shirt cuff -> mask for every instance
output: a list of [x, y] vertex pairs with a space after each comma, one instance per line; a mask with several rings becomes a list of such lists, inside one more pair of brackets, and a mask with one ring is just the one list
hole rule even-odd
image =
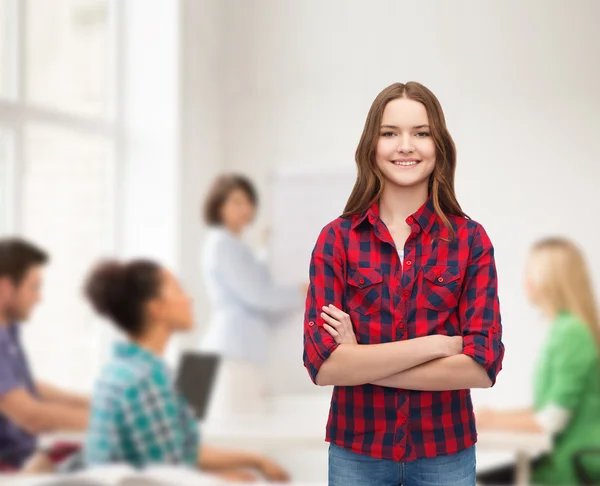
[[556, 404], [549, 404], [539, 411], [535, 413], [534, 418], [538, 425], [546, 432], [554, 436], [555, 435], [565, 430], [572, 416], [572, 412]]
[[310, 341], [310, 345], [308, 349], [305, 343], [305, 365], [311, 377], [312, 381], [316, 384], [316, 378], [322, 365], [331, 355], [335, 351], [339, 345], [333, 340], [329, 343], [322, 342], [320, 333], [317, 329], [314, 334], [310, 331], [307, 337]]

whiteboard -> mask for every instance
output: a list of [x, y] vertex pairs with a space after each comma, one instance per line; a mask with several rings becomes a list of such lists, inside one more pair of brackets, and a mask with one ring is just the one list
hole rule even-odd
[[272, 199], [270, 251], [272, 270], [282, 282], [291, 283], [307, 281], [310, 256], [320, 231], [327, 224], [341, 215], [350, 194], [356, 178], [356, 171], [354, 165], [347, 167], [320, 169], [280, 169], [271, 176]]
[[[356, 178], [356, 167], [350, 164], [346, 167], [321, 169], [293, 168], [279, 169], [271, 175], [270, 182], [271, 196], [269, 262], [273, 275], [278, 282], [298, 285], [304, 282], [308, 282], [310, 257], [318, 236], [322, 228], [342, 213]], [[268, 381], [271, 393], [278, 394], [303, 393], [330, 393], [329, 387], [319, 388], [312, 384], [302, 363], [303, 339], [303, 312], [299, 311], [274, 327], [270, 347]]]

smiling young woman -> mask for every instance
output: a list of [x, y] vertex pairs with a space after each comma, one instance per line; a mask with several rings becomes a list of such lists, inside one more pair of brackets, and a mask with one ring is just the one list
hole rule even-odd
[[329, 442], [329, 482], [334, 485], [475, 485], [475, 423], [469, 388], [491, 387], [500, 369], [503, 356], [494, 251], [483, 226], [469, 219], [458, 204], [454, 189], [456, 153], [440, 104], [432, 92], [419, 83], [393, 84], [381, 92], [371, 106], [356, 153], [357, 179], [343, 214], [323, 228], [312, 255], [304, 328], [304, 363], [313, 381], [319, 385], [335, 385], [326, 434]]

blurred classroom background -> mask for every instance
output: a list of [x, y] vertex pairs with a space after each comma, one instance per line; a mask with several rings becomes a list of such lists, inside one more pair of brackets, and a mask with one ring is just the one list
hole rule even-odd
[[[94, 315], [81, 296], [82, 278], [100, 256], [152, 257], [175, 271], [193, 297], [197, 328], [168, 351], [174, 365], [183, 351], [196, 349], [210, 315], [198, 257], [207, 231], [201, 219], [201, 203], [213, 178], [223, 172], [240, 172], [255, 181], [261, 196], [258, 217], [246, 239], [259, 247], [268, 228], [268, 262], [277, 281], [300, 284], [307, 279], [308, 257], [320, 228], [341, 213], [355, 175], [354, 154], [371, 100], [384, 87], [396, 81], [418, 80], [438, 95], [458, 150], [457, 196], [467, 214], [484, 224], [495, 246], [506, 353], [503, 370], [494, 388], [473, 392], [475, 404], [514, 408], [531, 404], [531, 371], [546, 329], [540, 315], [527, 303], [523, 290], [524, 263], [531, 243], [549, 234], [566, 236], [579, 243], [587, 257], [598, 294], [600, 265], [597, 186], [600, 181], [598, 126], [600, 109], [599, 2], [594, 0], [518, 2], [351, 0], [0, 0], [0, 234], [25, 236], [50, 252], [52, 261], [46, 272], [43, 301], [25, 330], [26, 344], [34, 374], [45, 380], [88, 393], [116, 335]], [[302, 366], [302, 313], [291, 315], [274, 332], [269, 356], [269, 398], [280, 417], [296, 417], [310, 411], [325, 421], [331, 389], [314, 387]], [[276, 453], [300, 481], [325, 481], [326, 447], [306, 447], [304, 455], [282, 447]]]

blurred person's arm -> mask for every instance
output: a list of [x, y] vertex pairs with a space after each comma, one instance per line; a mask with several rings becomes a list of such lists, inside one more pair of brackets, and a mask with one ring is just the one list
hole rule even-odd
[[304, 325], [304, 363], [314, 383], [321, 386], [329, 385], [350, 386], [367, 384], [434, 359], [449, 356], [460, 352], [460, 338], [437, 335], [390, 343], [368, 345], [348, 344], [339, 345], [324, 327], [327, 323], [322, 314], [324, 305], [332, 305], [340, 310], [345, 283], [344, 248], [333, 227], [327, 226], [322, 230], [312, 254], [310, 266], [310, 284], [307, 298]]
[[224, 287], [247, 306], [258, 311], [273, 313], [281, 313], [301, 307], [303, 296], [298, 286], [287, 286], [277, 284], [271, 277], [265, 265], [258, 261], [251, 251], [244, 251], [243, 244], [226, 240], [216, 249], [216, 257], [219, 263], [217, 278]]
[[527, 409], [500, 411], [495, 410], [483, 409], [476, 410], [476, 422], [478, 429], [482, 430], [486, 429], [493, 430], [538, 433], [544, 432], [555, 436], [566, 429], [572, 417], [572, 412], [554, 404], [549, 404], [541, 410], [537, 412], [532, 409]]
[[475, 412], [477, 429], [480, 430], [492, 430], [537, 433], [543, 432], [544, 430], [537, 420], [533, 411], [529, 410], [501, 411], [483, 410], [480, 409]]
[[0, 412], [20, 428], [33, 435], [51, 432], [66, 431], [82, 431], [87, 428], [88, 418], [88, 410], [80, 407], [66, 406], [61, 404], [44, 402], [35, 397], [24, 388], [15, 388], [0, 396]]
[[64, 391], [47, 383], [38, 381], [35, 386], [40, 398], [44, 401], [58, 403], [68, 406], [87, 408], [90, 408], [90, 399], [86, 396]]
[[235, 477], [237, 471], [245, 469], [255, 469], [265, 476], [266, 480], [283, 482], [289, 480], [289, 475], [282, 467], [270, 459], [260, 454], [253, 453], [242, 451], [236, 451], [220, 449], [205, 445], [201, 445], [199, 453], [198, 466], [206, 472], [215, 473], [226, 477], [230, 476]]

